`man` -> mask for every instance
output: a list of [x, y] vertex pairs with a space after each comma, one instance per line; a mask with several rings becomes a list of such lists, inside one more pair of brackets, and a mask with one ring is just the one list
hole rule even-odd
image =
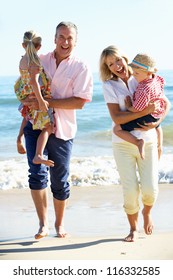
[[[56, 48], [53, 52], [40, 56], [41, 62], [46, 73], [51, 82], [51, 91], [52, 99], [47, 99], [50, 108], [54, 108], [55, 128], [55, 133], [50, 136], [47, 145], [45, 152], [50, 160], [54, 161], [54, 167], [50, 167], [50, 176], [51, 190], [53, 194], [53, 198], [55, 214], [55, 228], [58, 237], [65, 237], [67, 234], [64, 228], [64, 217], [67, 200], [70, 194], [70, 187], [68, 181], [70, 159], [73, 142], [77, 128], [76, 119], [76, 109], [82, 109], [85, 103], [91, 101], [93, 86], [92, 76], [87, 66], [73, 55], [73, 51], [77, 41], [77, 29], [76, 25], [70, 22], [60, 22], [56, 28], [55, 41]], [[45, 165], [36, 165], [32, 163], [35, 152], [37, 138], [40, 132], [39, 130], [32, 130], [32, 126], [29, 121], [24, 130], [24, 131], [29, 167], [29, 185], [39, 220], [39, 229], [35, 237], [37, 239], [47, 236], [49, 232], [48, 227], [48, 197], [47, 193], [48, 169]], [[24, 102], [24, 104], [36, 109], [37, 105], [35, 99]]]

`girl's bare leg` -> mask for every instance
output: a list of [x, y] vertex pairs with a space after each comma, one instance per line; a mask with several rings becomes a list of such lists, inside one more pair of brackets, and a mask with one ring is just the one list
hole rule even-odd
[[52, 127], [51, 125], [47, 128], [43, 129], [38, 138], [37, 141], [36, 153], [33, 159], [33, 163], [36, 164], [45, 164], [45, 165], [53, 167], [54, 166], [54, 162], [52, 160], [48, 160], [44, 158], [43, 153], [47, 142], [50, 134], [52, 133]]

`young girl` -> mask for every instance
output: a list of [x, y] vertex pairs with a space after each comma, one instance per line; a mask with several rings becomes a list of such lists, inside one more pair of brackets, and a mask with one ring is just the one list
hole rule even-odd
[[[33, 129], [37, 129], [42, 130], [39, 136], [37, 143], [36, 152], [32, 162], [35, 164], [44, 164], [48, 166], [54, 166], [54, 162], [43, 157], [43, 152], [47, 142], [49, 136], [53, 131], [53, 114], [52, 110], [48, 108], [48, 102], [44, 100], [44, 97], [51, 98], [50, 91], [50, 83], [46, 75], [38, 57], [37, 52], [41, 46], [41, 38], [36, 32], [32, 31], [28, 31], [24, 33], [23, 41], [22, 45], [26, 52], [20, 61], [19, 67], [20, 75], [19, 79], [15, 82], [14, 89], [17, 97], [21, 102], [29, 95], [34, 94], [38, 101], [39, 106], [39, 110], [31, 110], [27, 107], [21, 104], [20, 109], [23, 119], [17, 139], [17, 148], [19, 153], [26, 153], [25, 149], [22, 143], [23, 134], [23, 130], [28, 120], [32, 123]], [[39, 67], [39, 73], [35, 75], [34, 67]]]

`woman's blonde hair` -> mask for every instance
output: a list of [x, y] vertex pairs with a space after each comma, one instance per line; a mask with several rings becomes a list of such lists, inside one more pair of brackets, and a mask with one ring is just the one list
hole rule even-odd
[[23, 39], [23, 43], [26, 48], [26, 53], [28, 57], [28, 65], [29, 65], [33, 63], [39, 66], [41, 65], [40, 60], [37, 54], [37, 48], [41, 46], [41, 43], [42, 39], [40, 35], [35, 32], [36, 31], [31, 30], [24, 33]]
[[[118, 77], [110, 71], [110, 70], [106, 63], [106, 60], [108, 56], [112, 56], [116, 58], [118, 57], [122, 58], [120, 57], [124, 58], [128, 65], [128, 57], [127, 59], [126, 55], [122, 54], [118, 48], [116, 46], [112, 45], [110, 46], [109, 46], [102, 51], [100, 58], [99, 66], [100, 68], [100, 77], [103, 82], [109, 80], [113, 78], [116, 79], [118, 79]], [[130, 67], [127, 68], [129, 68], [129, 72], [132, 73], [132, 71]]]

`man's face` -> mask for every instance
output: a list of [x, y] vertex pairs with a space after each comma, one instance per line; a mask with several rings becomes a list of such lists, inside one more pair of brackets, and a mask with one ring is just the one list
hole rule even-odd
[[75, 28], [71, 27], [70, 28], [63, 26], [61, 26], [57, 31], [56, 35], [55, 35], [56, 53], [58, 57], [62, 60], [68, 57], [72, 52], [76, 44], [77, 38], [77, 36]]

